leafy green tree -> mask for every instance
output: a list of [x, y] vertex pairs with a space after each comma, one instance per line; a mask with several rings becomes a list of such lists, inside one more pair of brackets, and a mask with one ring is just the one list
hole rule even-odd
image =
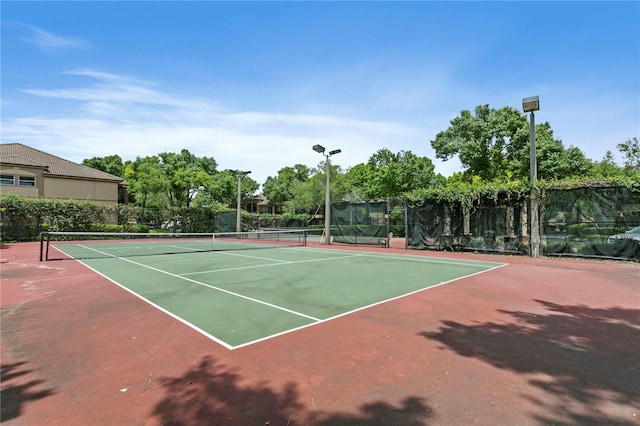
[[[284, 204], [293, 199], [294, 193], [294, 188], [297, 184], [306, 182], [310, 175], [310, 169], [306, 166], [299, 163], [292, 167], [285, 167], [279, 170], [277, 176], [273, 177], [268, 177], [263, 186], [263, 190], [264, 194], [269, 200], [270, 205], [280, 204]], [[294, 213], [296, 209], [292, 207]]]
[[[325, 192], [326, 184], [325, 163], [321, 162], [316, 169], [310, 171], [310, 177], [303, 182], [297, 181], [292, 186], [293, 202], [297, 211], [302, 211], [312, 213], [325, 204]], [[339, 165], [330, 164], [330, 195], [331, 201], [342, 200], [345, 194], [344, 185], [344, 175]]]
[[[479, 176], [483, 181], [521, 179], [529, 177], [529, 125], [526, 116], [510, 106], [495, 110], [486, 105], [477, 106], [474, 114], [464, 109], [460, 115], [452, 120], [449, 128], [437, 134], [431, 144], [436, 152], [436, 157], [445, 161], [457, 155], [465, 170], [465, 176], [469, 179], [473, 176]], [[549, 123], [536, 124], [536, 153], [539, 179], [560, 179], [573, 176], [584, 176], [591, 170], [592, 164], [577, 147], [566, 149], [560, 140], [555, 139]]]
[[[197, 192], [193, 200], [193, 205], [203, 206], [215, 204], [234, 205], [237, 203], [237, 176], [228, 171], [214, 173], [209, 185], [201, 187]], [[260, 186], [257, 182], [248, 176], [244, 176], [241, 180], [241, 201], [253, 196]]]
[[83, 165], [120, 177], [124, 177], [124, 164], [122, 158], [118, 155], [110, 155], [112, 156], [98, 157], [93, 157], [88, 159], [84, 159], [82, 162]]
[[304, 192], [304, 188], [307, 181], [306, 179], [304, 182], [297, 180], [292, 182], [290, 189], [291, 194], [291, 198], [282, 203], [282, 207], [283, 213], [296, 214], [302, 212], [309, 212], [308, 204], [305, 207], [305, 203], [301, 200], [300, 195]]
[[592, 174], [596, 176], [602, 177], [606, 178], [619, 176], [623, 175], [623, 170], [616, 162], [612, 152], [611, 151], [607, 151], [601, 161], [597, 162], [594, 162]]
[[[142, 208], [142, 218], [146, 217], [145, 210], [149, 207], [156, 209], [161, 209], [166, 207], [167, 201], [166, 193], [169, 182], [161, 167], [160, 158], [157, 156], [148, 156], [143, 158], [137, 157], [135, 161], [129, 161], [125, 164], [124, 171], [124, 176], [128, 184], [128, 190], [130, 194], [130, 200]], [[149, 206], [149, 200], [152, 200], [151, 206]]]
[[[575, 147], [565, 148], [562, 142], [554, 138], [553, 131], [548, 122], [536, 125], [536, 144], [537, 178], [546, 180], [561, 179], [569, 177], [575, 177], [586, 176], [592, 172], [593, 164], [591, 160], [587, 159], [583, 152]], [[530, 149], [527, 137], [527, 142], [525, 146], [522, 146], [515, 161], [511, 162], [510, 174], [517, 178], [524, 178], [530, 175]], [[527, 135], [528, 131], [529, 126], [527, 126]]]
[[396, 155], [397, 164], [389, 166], [392, 168], [397, 168], [398, 174], [394, 187], [385, 195], [390, 197], [394, 196], [398, 196], [406, 192], [416, 188], [429, 186], [432, 180], [436, 177], [435, 172], [435, 166], [429, 158], [417, 156], [410, 151], [402, 151]]
[[517, 159], [517, 155], [521, 148], [528, 144], [528, 129], [526, 117], [517, 110], [510, 107], [505, 107], [498, 110], [491, 108], [487, 105], [481, 105], [476, 107], [474, 114], [467, 110], [461, 111], [460, 116], [453, 119], [449, 128], [437, 134], [431, 144], [436, 153], [436, 157], [445, 161], [457, 156], [464, 167], [467, 175], [471, 176], [476, 175], [488, 181], [507, 176], [510, 168], [510, 163]]
[[640, 171], [640, 141], [637, 136], [629, 139], [624, 143], [621, 143], [617, 145], [618, 150], [623, 154], [624, 160], [624, 165], [626, 169], [632, 172], [636, 172]]
[[191, 153], [187, 149], [183, 149], [179, 154], [166, 152], [158, 154], [161, 161], [161, 168], [168, 182], [167, 193], [171, 207], [188, 207], [198, 191], [211, 186], [216, 170], [217, 163], [213, 157], [197, 157]]
[[360, 163], [350, 168], [345, 175], [345, 191], [351, 200], [355, 200], [366, 199], [374, 197], [375, 190], [372, 189], [370, 183], [372, 183], [374, 171], [372, 166], [368, 163]]
[[426, 157], [418, 157], [410, 151], [401, 151], [396, 154], [385, 148], [379, 150], [370, 157], [368, 163], [356, 165], [348, 171], [345, 180], [345, 184], [352, 194], [364, 198], [393, 197], [401, 195], [416, 188], [428, 186], [435, 177], [433, 162]]

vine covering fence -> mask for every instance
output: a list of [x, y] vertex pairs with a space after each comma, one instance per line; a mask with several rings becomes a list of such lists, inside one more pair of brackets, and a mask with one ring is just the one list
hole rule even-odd
[[[548, 256], [568, 256], [639, 260], [640, 256], [640, 193], [637, 189], [624, 187], [584, 187], [569, 189], [547, 189], [540, 193], [539, 206], [541, 254]], [[406, 247], [415, 249], [461, 250], [521, 254], [528, 254], [530, 232], [528, 208], [530, 204], [529, 196], [483, 198], [466, 207], [463, 203], [432, 200], [406, 203]]]

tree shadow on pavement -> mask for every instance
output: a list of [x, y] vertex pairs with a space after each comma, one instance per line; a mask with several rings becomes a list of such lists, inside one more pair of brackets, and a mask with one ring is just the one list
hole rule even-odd
[[[513, 320], [506, 323], [487, 322], [468, 325], [446, 320], [437, 332], [423, 332], [419, 335], [444, 343], [443, 349], [450, 349], [463, 356], [480, 359], [496, 367], [531, 376], [527, 382], [553, 396], [555, 403], [536, 400], [532, 401], [545, 409], [549, 416], [531, 415], [543, 424], [606, 424], [611, 425], [636, 423], [640, 417], [633, 417], [633, 407], [640, 405], [640, 310], [615, 307], [602, 309], [585, 306], [566, 306], [540, 300], [534, 300], [547, 311], [543, 314], [517, 311], [498, 311], [511, 316]], [[611, 412], [612, 406], [629, 408], [624, 414]]]
[[161, 379], [167, 394], [154, 408], [153, 416], [159, 418], [160, 423], [166, 426], [212, 424], [328, 425], [389, 425], [394, 424], [411, 426], [423, 425], [434, 413], [421, 397], [409, 397], [402, 401], [402, 406], [398, 407], [382, 401], [366, 404], [360, 407], [359, 414], [335, 413], [320, 412], [311, 410], [301, 402], [301, 397], [296, 384], [289, 382], [280, 390], [273, 389], [267, 382], [251, 383], [243, 379], [237, 371], [229, 368], [210, 357], [204, 357], [199, 364], [180, 377]]
[[0, 392], [0, 421], [4, 422], [16, 418], [21, 414], [24, 405], [28, 402], [38, 400], [54, 394], [54, 389], [35, 390], [45, 381], [39, 380], [32, 380], [22, 384], [15, 383], [15, 379], [33, 372], [33, 370], [25, 369], [25, 361], [8, 364], [2, 364], [0, 368], [0, 382], [2, 385]]

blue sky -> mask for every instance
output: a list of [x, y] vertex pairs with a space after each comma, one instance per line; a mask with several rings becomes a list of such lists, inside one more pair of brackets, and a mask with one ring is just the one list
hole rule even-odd
[[428, 157], [436, 164], [436, 171], [446, 176], [461, 169], [457, 160], [438, 161], [429, 142], [461, 112], [485, 103], [495, 108], [510, 106], [520, 109], [522, 97], [540, 95], [541, 107], [535, 121], [548, 121], [563, 145], [579, 147], [590, 159], [601, 160], [608, 149], [621, 161], [616, 145], [640, 134], [640, 2], [105, 2], [1, 2], [2, 31], [1, 85], [2, 143], [19, 142], [77, 162], [89, 157], [119, 154], [124, 160], [187, 148], [195, 155], [215, 157], [219, 169], [253, 170], [251, 177], [260, 183], [283, 167], [301, 163], [313, 167], [324, 159], [310, 148], [316, 144], [343, 151], [332, 159], [344, 169], [365, 161], [381, 147]]

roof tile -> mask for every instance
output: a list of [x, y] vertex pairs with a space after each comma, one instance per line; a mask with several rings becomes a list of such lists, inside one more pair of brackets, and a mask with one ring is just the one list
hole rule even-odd
[[123, 178], [107, 173], [82, 165], [78, 164], [27, 146], [19, 143], [8, 143], [6, 144], [0, 144], [0, 163], [16, 164], [17, 165], [46, 167], [45, 175], [69, 177], [107, 181], [115, 181], [122, 182]]

